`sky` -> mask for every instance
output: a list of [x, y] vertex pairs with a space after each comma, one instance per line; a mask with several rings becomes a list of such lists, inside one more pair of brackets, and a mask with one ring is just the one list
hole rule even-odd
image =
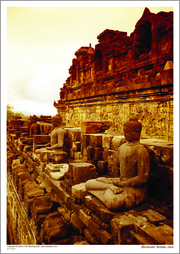
[[[150, 11], [156, 13], [160, 11], [173, 11], [173, 2], [162, 2], [150, 1], [136, 2], [132, 2], [131, 7], [127, 7], [130, 2], [114, 1], [94, 1], [85, 3], [73, 1], [57, 1], [53, 2], [49, 1], [9, 1], [4, 1], [5, 6], [3, 12], [4, 23], [6, 30], [5, 32], [7, 40], [5, 44], [7, 54], [5, 57], [7, 69], [5, 82], [2, 84], [6, 86], [6, 94], [2, 95], [6, 98], [6, 103], [12, 105], [15, 112], [20, 112], [31, 115], [33, 114], [40, 115], [56, 115], [57, 111], [53, 105], [54, 100], [57, 102], [60, 98], [59, 93], [61, 88], [69, 76], [68, 69], [72, 64], [72, 60], [75, 56], [74, 53], [82, 46], [89, 46], [90, 42], [93, 49], [98, 42], [97, 36], [106, 29], [112, 29], [127, 32], [128, 36], [134, 31], [136, 23], [141, 17], [145, 8], [148, 7]], [[160, 7], [156, 7], [158, 2]]]

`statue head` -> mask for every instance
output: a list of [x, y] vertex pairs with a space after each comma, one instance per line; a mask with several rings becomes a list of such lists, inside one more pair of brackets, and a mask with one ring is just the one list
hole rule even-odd
[[126, 139], [128, 142], [137, 141], [140, 139], [140, 136], [142, 128], [142, 124], [139, 122], [137, 117], [131, 117], [130, 116], [129, 121], [125, 122], [123, 127], [124, 133], [124, 135]]
[[52, 119], [52, 123], [54, 127], [57, 127], [61, 125], [62, 123], [62, 117], [58, 115], [54, 116]]

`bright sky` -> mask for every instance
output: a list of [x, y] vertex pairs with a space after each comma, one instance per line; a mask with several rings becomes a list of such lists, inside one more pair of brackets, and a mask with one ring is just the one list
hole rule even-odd
[[28, 112], [29, 114], [46, 115], [55, 115], [57, 112], [53, 106], [53, 102], [59, 100], [59, 95], [60, 89], [69, 75], [68, 70], [72, 63], [72, 59], [75, 58], [74, 53], [82, 46], [89, 46], [90, 42], [93, 48], [98, 42], [96, 37], [106, 29], [110, 29], [124, 31], [129, 35], [135, 30], [135, 25], [142, 15], [145, 7], [149, 7], [150, 11], [156, 13], [160, 11], [173, 11], [173, 1], [164, 2], [164, 5], [172, 7], [164, 7], [162, 2], [158, 2], [160, 7], [156, 7], [157, 1], [141, 2], [132, 2], [132, 7], [124, 7], [131, 5], [126, 2], [116, 1], [93, 1], [88, 4], [89, 7], [81, 2], [43, 1], [38, 2], [36, 1], [11, 1], [13, 2], [3, 1], [7, 8], [7, 68], [7, 103], [12, 105], [17, 112]]

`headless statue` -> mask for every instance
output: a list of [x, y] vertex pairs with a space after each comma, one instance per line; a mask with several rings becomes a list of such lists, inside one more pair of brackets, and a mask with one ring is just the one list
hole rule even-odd
[[87, 181], [85, 186], [87, 191], [94, 195], [102, 201], [110, 211], [122, 211], [130, 209], [139, 205], [145, 202], [147, 197], [147, 183], [149, 175], [149, 167], [150, 165], [149, 154], [147, 150], [140, 142], [140, 137], [142, 125], [135, 117], [129, 119], [129, 121], [125, 122], [123, 127], [124, 133], [127, 143], [121, 145], [118, 150], [118, 156], [120, 167], [120, 177], [116, 178], [108, 178], [102, 177], [94, 179]]
[[61, 128], [62, 120], [61, 116], [54, 116], [52, 119], [52, 124], [54, 128], [52, 132], [51, 133], [51, 138], [50, 143], [46, 144], [46, 146], [44, 148], [38, 149], [34, 152], [39, 153], [42, 151], [44, 151], [43, 152], [48, 150], [49, 151], [63, 151], [64, 135], [64, 130]]

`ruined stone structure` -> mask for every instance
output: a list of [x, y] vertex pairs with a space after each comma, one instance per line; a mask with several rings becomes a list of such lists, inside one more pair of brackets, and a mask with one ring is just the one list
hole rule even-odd
[[[18, 117], [7, 123], [7, 231], [8, 235], [7, 243], [11, 245], [70, 245], [79, 244], [83, 245], [102, 244], [170, 245], [174, 244], [173, 220], [173, 126], [173, 12], [153, 14], [146, 8], [141, 19], [137, 22], [134, 32], [129, 36], [123, 32], [106, 30], [98, 36], [99, 42], [95, 47], [82, 47], [75, 53], [76, 58], [69, 70], [70, 75], [60, 92], [60, 100], [54, 103], [59, 115], [63, 118], [64, 143], [63, 150], [67, 155], [65, 159], [57, 153], [43, 151], [42, 153], [36, 154], [36, 150], [44, 147], [50, 142], [53, 126], [51, 122], [52, 118], [43, 116], [37, 119], [37, 125], [38, 133], [30, 133], [31, 122]], [[142, 124], [142, 129], [140, 142], [148, 150], [150, 162], [149, 179], [147, 183], [147, 200], [139, 206], [129, 210], [118, 212], [111, 211], [92, 194], [86, 191], [85, 185], [87, 181], [99, 177], [119, 177], [118, 152], [119, 147], [126, 142], [123, 133], [123, 124], [130, 116], [136, 115]]]
[[46, 122], [38, 121], [40, 131], [39, 135], [30, 136], [30, 126], [27, 128], [27, 122], [22, 119], [16, 119], [8, 124], [7, 135], [7, 216], [8, 244], [12, 245], [58, 245], [65, 244], [69, 245], [78, 244], [141, 244], [145, 245], [154, 244], [156, 245], [173, 244], [173, 146], [172, 142], [162, 141], [151, 139], [142, 139], [140, 142], [147, 148], [150, 158], [150, 174], [148, 184], [148, 197], [146, 202], [136, 208], [122, 212], [112, 212], [108, 210], [104, 204], [91, 194], [87, 192], [85, 187], [86, 181], [100, 176], [113, 177], [119, 177], [119, 169], [117, 163], [118, 153], [118, 149], [125, 141], [123, 136], [115, 136], [104, 133], [86, 133], [80, 128], [74, 127], [63, 127], [65, 135], [64, 138], [64, 149], [68, 155], [68, 159], [65, 163], [62, 157], [52, 153], [48, 157], [46, 153], [38, 154], [34, 153], [34, 147], [41, 147], [50, 142], [51, 124]]
[[68, 126], [80, 126], [82, 121], [101, 121], [110, 120], [114, 124], [111, 128], [113, 134], [123, 135], [122, 125], [128, 118], [128, 116], [136, 114], [144, 127], [142, 137], [157, 138], [167, 140], [173, 140], [173, 12], [160, 12], [156, 14], [150, 12], [146, 7], [142, 16], [135, 26], [135, 30], [128, 37], [126, 32], [115, 31], [107, 29], [97, 36], [99, 43], [94, 47], [82, 47], [75, 52], [76, 58], [72, 59], [72, 64], [69, 70], [70, 75], [60, 90], [60, 100], [53, 103]]

